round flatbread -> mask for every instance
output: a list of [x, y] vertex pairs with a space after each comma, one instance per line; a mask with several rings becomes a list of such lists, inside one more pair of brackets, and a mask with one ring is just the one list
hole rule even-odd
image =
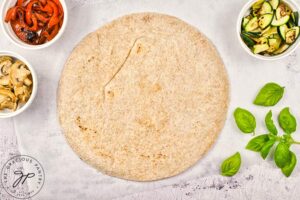
[[70, 56], [62, 73], [58, 94], [58, 111], [60, 122], [67, 141], [80, 158], [101, 171], [109, 175], [131, 180], [143, 181], [156, 180], [176, 175], [194, 165], [214, 143], [223, 126], [226, 116], [228, 104], [229, 88], [227, 74], [220, 56], [210, 41], [195, 28], [174, 17], [155, 13], [140, 13], [122, 17], [104, 26], [86, 37], [79, 43]]

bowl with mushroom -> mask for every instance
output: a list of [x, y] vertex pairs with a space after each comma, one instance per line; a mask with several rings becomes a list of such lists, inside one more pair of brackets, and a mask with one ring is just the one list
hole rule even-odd
[[0, 118], [6, 118], [13, 117], [21, 113], [29, 107], [35, 97], [37, 90], [37, 79], [36, 74], [32, 66], [22, 57], [12, 52], [0, 52]]

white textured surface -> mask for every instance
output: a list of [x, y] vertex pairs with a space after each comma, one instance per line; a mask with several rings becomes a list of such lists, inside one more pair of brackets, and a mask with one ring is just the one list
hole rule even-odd
[[[282, 107], [290, 106], [300, 122], [300, 81], [299, 50], [285, 60], [269, 62], [259, 61], [246, 54], [239, 45], [235, 32], [235, 23], [240, 9], [246, 1], [236, 0], [163, 0], [67, 0], [70, 11], [70, 20], [65, 34], [57, 44], [47, 49], [39, 51], [26, 51], [11, 44], [2, 36], [0, 40], [0, 49], [16, 51], [27, 58], [36, 69], [40, 83], [36, 100], [27, 112], [13, 119], [0, 121], [0, 163], [1, 167], [12, 155], [19, 153], [30, 155], [38, 159], [44, 167], [46, 175], [46, 180], [43, 190], [34, 199], [113, 199], [202, 199], [206, 200], [233, 199], [239, 200], [244, 199], [283, 199], [296, 200], [300, 199], [300, 167], [297, 166], [292, 176], [288, 179], [284, 177], [271, 161], [265, 162], [256, 154], [243, 149], [250, 137], [242, 134], [237, 130], [232, 117], [232, 111], [238, 106], [246, 107], [254, 112], [257, 116], [259, 133], [266, 131], [263, 125], [263, 119], [269, 108], [254, 107], [251, 103], [258, 89], [267, 82], [274, 81], [286, 86], [286, 93], [283, 99], [273, 111], [277, 114]], [[81, 161], [70, 149], [61, 133], [56, 114], [56, 91], [61, 70], [68, 55], [83, 36], [115, 18], [129, 12], [154, 11], [174, 15], [197, 27], [211, 39], [217, 47], [227, 67], [231, 83], [231, 102], [226, 125], [218, 141], [211, 151], [195, 166], [181, 175], [161, 181], [145, 183], [132, 182], [106, 176], [98, 172]], [[243, 163], [239, 174], [233, 178], [226, 178], [219, 176], [219, 166], [223, 159], [237, 151], [242, 153]], [[0, 190], [0, 199], [11, 199]], [[294, 148], [295, 152], [300, 155], [300, 146]], [[18, 138], [18, 145], [16, 141], [15, 133]], [[298, 140], [300, 134], [296, 133]], [[2, 29], [0, 35], [3, 36]]]

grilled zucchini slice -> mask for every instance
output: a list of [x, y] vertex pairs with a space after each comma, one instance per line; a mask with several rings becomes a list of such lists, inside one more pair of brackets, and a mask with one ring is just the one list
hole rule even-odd
[[253, 52], [254, 54], [258, 54], [263, 52], [269, 49], [269, 45], [267, 44], [256, 44], [258, 45], [254, 45], [253, 48]]
[[250, 47], [254, 46], [256, 43], [256, 42], [247, 35], [242, 33], [241, 36], [241, 37], [247, 46]]
[[299, 27], [292, 27], [294, 28], [290, 28], [286, 33], [285, 38], [286, 43], [290, 45], [294, 43], [297, 39], [299, 37], [299, 33], [300, 29]]
[[287, 15], [279, 19], [275, 19], [277, 18], [275, 17], [274, 16], [271, 24], [273, 26], [280, 26], [285, 24], [289, 21], [290, 17], [291, 16]]
[[267, 37], [271, 35], [275, 34], [279, 31], [277, 31], [277, 27], [272, 27], [270, 26], [262, 32], [262, 36]]
[[278, 32], [282, 39], [285, 40], [286, 36], [286, 32], [287, 32], [289, 28], [288, 27], [285, 23], [284, 25], [279, 26], [278, 28]]
[[266, 1], [262, 4], [262, 5], [259, 11], [260, 16], [261, 15], [273, 13], [273, 9], [270, 3]]
[[285, 44], [281, 45], [279, 49], [272, 53], [275, 55], [281, 54], [282, 53], [286, 51], [289, 47], [289, 45], [288, 44]]
[[265, 14], [261, 16], [260, 15], [258, 23], [260, 28], [263, 29], [267, 28], [272, 22], [274, 14]]
[[293, 12], [291, 15], [293, 21], [296, 27], [297, 26], [298, 26], [299, 17], [299, 13], [296, 11], [297, 12]]
[[271, 38], [268, 40], [269, 44], [269, 49], [267, 51], [268, 53], [272, 53], [276, 51], [278, 48], [279, 50], [280, 44], [281, 46], [281, 41], [282, 41], [280, 37], [277, 35], [278, 36], [273, 36], [275, 37]]
[[276, 18], [279, 19], [283, 17], [288, 16], [292, 13], [292, 11], [290, 7], [283, 3], [281, 3], [276, 10]]
[[275, 10], [278, 8], [280, 1], [281, 0], [270, 0], [269, 2], [271, 5], [274, 11]]
[[249, 32], [253, 31], [259, 27], [258, 20], [258, 18], [257, 17], [253, 17], [247, 24], [245, 27], [245, 31]]

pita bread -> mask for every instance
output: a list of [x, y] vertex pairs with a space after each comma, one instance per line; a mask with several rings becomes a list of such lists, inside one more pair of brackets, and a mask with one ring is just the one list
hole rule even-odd
[[129, 180], [144, 181], [156, 180], [176, 175], [184, 171], [196, 163], [214, 143], [223, 126], [226, 116], [228, 104], [229, 88], [227, 74], [221, 59], [218, 53], [210, 41], [196, 29], [175, 17], [153, 13], [140, 13], [122, 17], [106, 25], [84, 38], [73, 51], [64, 67], [61, 78], [58, 94], [58, 112], [61, 126], [68, 143], [81, 159], [106, 174]]

